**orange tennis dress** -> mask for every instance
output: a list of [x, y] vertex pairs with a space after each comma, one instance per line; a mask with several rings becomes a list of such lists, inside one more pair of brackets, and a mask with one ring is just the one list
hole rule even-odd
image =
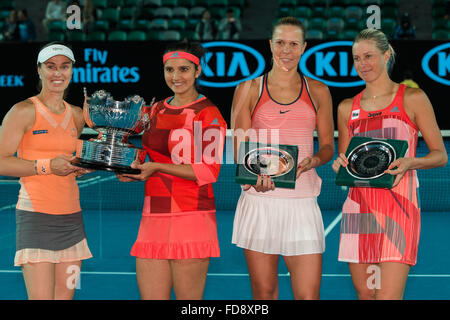
[[[352, 187], [343, 206], [342, 215], [339, 254], [339, 261], [355, 263], [367, 263], [398, 262], [412, 265], [416, 265], [420, 230], [420, 210], [418, 196], [418, 180], [416, 170], [408, 170], [398, 185], [391, 189], [360, 187]], [[405, 157], [415, 157], [418, 137], [418, 129], [405, 112], [403, 104], [403, 97], [406, 85], [400, 84], [396, 95], [391, 104], [381, 110], [368, 112], [361, 108], [360, 103], [363, 92], [359, 93], [354, 99], [348, 125], [350, 136], [361, 136], [379, 138], [407, 140], [409, 148]]]
[[203, 95], [195, 101], [185, 106], [173, 106], [169, 104], [171, 98], [155, 103], [148, 112], [150, 116], [150, 129], [145, 131], [142, 139], [145, 153], [141, 159], [143, 162], [148, 154], [150, 161], [172, 164], [190, 164], [196, 176], [196, 182], [160, 172], [155, 173], [146, 181], [143, 214], [137, 238], [130, 255], [142, 258], [165, 259], [182, 259], [212, 257], [220, 256], [215, 213], [215, 201], [212, 184], [216, 181], [219, 174], [226, 131], [226, 123], [216, 106]]

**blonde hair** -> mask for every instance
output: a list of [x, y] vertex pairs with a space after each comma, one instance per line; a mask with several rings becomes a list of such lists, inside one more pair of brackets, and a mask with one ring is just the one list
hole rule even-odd
[[355, 38], [353, 43], [356, 43], [362, 40], [373, 40], [376, 46], [383, 54], [389, 50], [390, 52], [390, 58], [387, 65], [388, 72], [392, 72], [391, 71], [395, 62], [395, 56], [396, 54], [393, 48], [389, 42], [387, 36], [381, 31], [377, 29], [372, 28], [368, 29], [361, 30]]

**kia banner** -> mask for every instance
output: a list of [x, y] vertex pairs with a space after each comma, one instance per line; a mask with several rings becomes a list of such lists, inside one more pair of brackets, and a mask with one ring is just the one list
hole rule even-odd
[[[121, 100], [132, 94], [141, 95], [148, 104], [154, 96], [158, 101], [172, 94], [164, 82], [162, 58], [167, 43], [161, 42], [75, 42], [70, 44], [73, 48], [76, 60], [72, 80], [66, 101], [81, 106], [83, 102], [83, 87], [87, 88], [89, 94], [101, 88], [111, 93], [115, 99]], [[269, 40], [238, 41], [216, 41], [203, 43], [205, 53], [201, 62], [202, 72], [198, 82], [199, 90], [211, 99], [220, 109], [225, 119], [229, 122], [234, 89], [240, 82], [257, 77], [270, 70], [272, 64]], [[450, 84], [450, 43], [439, 41], [418, 41], [392, 41], [392, 45], [397, 54], [396, 61], [391, 76], [394, 81], [401, 82], [406, 72], [412, 73], [413, 79], [425, 91], [432, 103], [441, 129], [450, 129], [450, 121], [445, 115], [448, 108], [448, 92]], [[353, 66], [352, 41], [307, 41], [306, 49], [299, 63], [299, 69], [304, 75], [323, 82], [329, 86], [333, 100], [335, 120], [337, 106], [343, 99], [352, 97], [364, 89], [364, 83], [358, 76]], [[0, 112], [0, 120], [14, 103], [38, 93], [38, 80], [36, 60], [39, 49], [45, 43], [1, 43], [2, 58], [0, 65], [0, 90], [3, 103]]]

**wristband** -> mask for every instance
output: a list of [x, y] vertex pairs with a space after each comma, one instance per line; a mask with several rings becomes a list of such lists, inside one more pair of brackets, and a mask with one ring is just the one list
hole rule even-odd
[[48, 159], [39, 159], [35, 161], [35, 168], [37, 172], [38, 175], [47, 175], [51, 174], [50, 161], [52, 160]]

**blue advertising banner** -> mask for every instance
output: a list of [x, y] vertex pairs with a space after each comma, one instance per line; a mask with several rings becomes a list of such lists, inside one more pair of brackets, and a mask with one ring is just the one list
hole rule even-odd
[[[137, 94], [143, 97], [149, 103], [154, 96], [158, 101], [172, 94], [164, 82], [162, 63], [162, 56], [167, 43], [161, 42], [75, 42], [71, 44], [77, 61], [74, 67], [73, 79], [66, 100], [75, 105], [83, 105], [83, 86], [89, 94], [101, 88], [111, 92], [115, 99], [122, 99], [130, 95]], [[218, 41], [203, 43], [205, 54], [202, 60], [202, 74], [198, 82], [199, 90], [210, 98], [220, 109], [225, 119], [229, 121], [232, 100], [235, 87], [242, 81], [256, 77], [270, 70], [272, 62], [268, 39], [238, 42]], [[427, 94], [434, 107], [439, 125], [441, 129], [450, 129], [450, 121], [444, 115], [448, 106], [448, 91], [450, 84], [450, 43], [437, 41], [391, 41], [398, 57], [392, 72], [393, 81], [402, 82], [405, 72], [413, 74], [413, 79]], [[299, 69], [305, 75], [323, 82], [329, 86], [332, 95], [335, 114], [339, 102], [346, 98], [354, 96], [364, 88], [364, 83], [357, 75], [353, 65], [351, 41], [308, 41], [306, 49], [299, 64]], [[2, 58], [0, 62], [0, 91], [3, 103], [0, 109], [0, 120], [14, 103], [38, 93], [37, 85], [38, 81], [36, 62], [38, 52], [43, 43], [29, 43], [25, 44], [1, 43]]]

